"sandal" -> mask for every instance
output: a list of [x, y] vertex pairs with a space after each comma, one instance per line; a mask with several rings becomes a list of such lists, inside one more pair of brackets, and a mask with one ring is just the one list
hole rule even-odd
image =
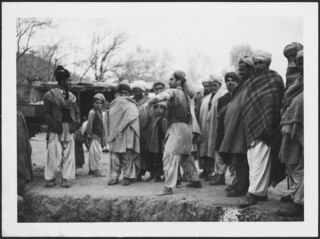
[[53, 180], [46, 180], [45, 187], [52, 187], [56, 185], [56, 183], [55, 179], [51, 179]]
[[119, 183], [118, 179], [112, 179], [106, 184], [109, 185], [114, 185]]
[[130, 179], [126, 178], [124, 178], [121, 184], [123, 185], [121, 186], [127, 186], [131, 184]]

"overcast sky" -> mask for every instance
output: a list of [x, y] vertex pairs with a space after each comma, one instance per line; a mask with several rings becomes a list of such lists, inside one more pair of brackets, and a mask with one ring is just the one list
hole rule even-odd
[[102, 33], [107, 32], [124, 32], [129, 36], [128, 49], [133, 48], [138, 45], [153, 51], [157, 51], [160, 55], [166, 54], [171, 56], [170, 69], [174, 70], [177, 69], [187, 70], [190, 60], [199, 57], [204, 58], [206, 66], [204, 74], [221, 74], [223, 70], [229, 67], [230, 63], [230, 51], [234, 45], [243, 44], [248, 44], [254, 49], [268, 50], [272, 55], [272, 61], [271, 68], [284, 75], [287, 64], [282, 52], [285, 45], [294, 41], [303, 43], [303, 21], [301, 17], [212, 17], [207, 16], [201, 17], [174, 17], [170, 18], [164, 17], [124, 17], [88, 18], [52, 18], [57, 28], [44, 30], [35, 36], [34, 43], [39, 45], [49, 43], [53, 34], [55, 38], [63, 38], [66, 43], [70, 43], [80, 48], [77, 53], [79, 58], [84, 57], [86, 50], [90, 48], [91, 39], [94, 32]]
[[[203, 64], [204, 76], [215, 74], [221, 75], [224, 69], [228, 69], [230, 64], [230, 51], [234, 45], [243, 44], [248, 44], [255, 50], [268, 50], [272, 55], [272, 61], [271, 68], [277, 71], [284, 77], [287, 63], [282, 53], [285, 46], [293, 41], [303, 43], [303, 19], [300, 14], [289, 13], [272, 15], [264, 5], [254, 4], [250, 5], [252, 10], [244, 4], [240, 5], [233, 4], [223, 5], [216, 3], [176, 3], [172, 4], [158, 3], [113, 3], [80, 4], [63, 3], [55, 4], [51, 3], [51, 6], [47, 5], [36, 8], [38, 17], [50, 17], [56, 25], [56, 28], [44, 30], [35, 35], [34, 45], [50, 44], [52, 34], [57, 39], [62, 38], [68, 43], [78, 46], [77, 58], [85, 57], [85, 53], [90, 47], [93, 32], [125, 32], [129, 38], [127, 49], [132, 49], [138, 45], [157, 52], [161, 55], [165, 54], [171, 58], [169, 69], [175, 70], [179, 69], [187, 71], [190, 59], [201, 58]], [[44, 8], [49, 12], [40, 11]], [[290, 2], [286, 5], [290, 9]], [[276, 9], [276, 3], [273, 8], [270, 9]], [[60, 12], [57, 7], [61, 6]]]

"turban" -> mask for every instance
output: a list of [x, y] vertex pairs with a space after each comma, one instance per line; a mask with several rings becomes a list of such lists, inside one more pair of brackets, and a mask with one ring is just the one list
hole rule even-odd
[[94, 95], [93, 98], [94, 102], [95, 100], [99, 100], [103, 103], [102, 104], [105, 102], [105, 98], [103, 94], [99, 93], [98, 93]]
[[220, 84], [221, 85], [222, 84], [222, 80], [220, 76], [213, 74], [214, 75], [210, 75], [210, 79], [209, 82], [216, 82]]
[[254, 66], [252, 59], [252, 57], [244, 56], [246, 57], [244, 57], [239, 60], [239, 64], [242, 63], [243, 63], [249, 66]]
[[132, 92], [133, 91], [136, 89], [140, 89], [145, 92], [146, 91], [146, 87], [140, 84], [133, 84], [131, 88]]
[[121, 83], [117, 86], [116, 91], [117, 92], [119, 92], [124, 90], [130, 92], [131, 90], [130, 85], [126, 83]]
[[299, 50], [303, 49], [303, 45], [299, 43], [295, 42], [290, 43], [292, 44], [287, 45], [284, 49], [283, 53], [286, 58], [288, 53], [289, 52], [293, 50], [296, 50], [296, 52], [301, 51]]
[[231, 77], [232, 78], [238, 81], [237, 82], [241, 81], [240, 80], [239, 76], [234, 72], [229, 72], [227, 73], [226, 73], [225, 77], [225, 81], [229, 78]]
[[70, 78], [70, 74], [68, 70], [64, 69], [61, 65], [58, 65], [54, 72], [54, 74], [55, 78], [58, 83], [62, 80], [65, 80]]
[[296, 58], [297, 59], [301, 57], [303, 57], [303, 49], [299, 51], [298, 52]]
[[165, 111], [167, 108], [167, 103], [165, 102], [159, 102], [160, 103], [156, 103], [154, 106], [160, 105], [164, 107]]
[[186, 81], [186, 75], [183, 71], [179, 70], [178, 70], [173, 73], [173, 77], [176, 79], [181, 80], [181, 81], [183, 85]]
[[203, 81], [202, 79], [202, 84], [207, 83], [211, 82], [210, 81], [210, 79], [204, 79]]
[[269, 64], [271, 63], [271, 59], [272, 55], [266, 51], [264, 51], [258, 50], [260, 51], [256, 51], [253, 56], [252, 58], [254, 59], [261, 60], [265, 62], [268, 62]]

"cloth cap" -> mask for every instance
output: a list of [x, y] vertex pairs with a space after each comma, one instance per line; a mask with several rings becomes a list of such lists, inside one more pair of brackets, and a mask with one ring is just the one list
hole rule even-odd
[[246, 57], [240, 58], [239, 63], [240, 65], [240, 63], [244, 63], [249, 66], [254, 66], [253, 62], [252, 57], [244, 56]]
[[298, 52], [296, 58], [297, 59], [304, 56], [303, 55], [304, 50], [303, 49], [299, 51]]
[[269, 52], [265, 51], [264, 51], [259, 50], [255, 52], [252, 58], [255, 59], [264, 61], [269, 63], [270, 64], [272, 59], [272, 55]]
[[183, 71], [179, 70], [178, 70], [173, 73], [173, 77], [177, 79], [182, 81], [182, 83], [184, 83], [188, 80], [186, 80], [186, 75]]
[[220, 84], [221, 85], [222, 84], [222, 80], [220, 76], [213, 74], [209, 76], [209, 82], [216, 82]]
[[297, 52], [301, 50], [302, 48], [303, 50], [303, 45], [299, 43], [295, 42], [292, 42], [292, 43], [286, 46], [283, 51], [284, 56], [287, 57], [287, 54], [292, 50], [296, 50]]
[[58, 65], [54, 72], [54, 75], [57, 82], [60, 82], [61, 80], [65, 80], [70, 78], [70, 74], [69, 71], [64, 68], [60, 65]]
[[155, 81], [153, 84], [152, 88], [154, 89], [156, 85], [160, 85], [161, 84], [165, 90], [166, 88], [166, 86], [164, 82], [160, 81]]
[[240, 79], [237, 73], [233, 72], [229, 72], [227, 73], [226, 73], [225, 77], [225, 81], [229, 78], [231, 77], [232, 78], [238, 81], [237, 82], [241, 81], [240, 80]]
[[101, 100], [102, 104], [105, 102], [105, 98], [103, 94], [102, 93], [98, 93], [94, 95], [93, 98], [94, 102], [96, 100]]
[[124, 90], [130, 92], [131, 90], [130, 85], [126, 83], [121, 83], [117, 86], [116, 91], [117, 92], [119, 92]]

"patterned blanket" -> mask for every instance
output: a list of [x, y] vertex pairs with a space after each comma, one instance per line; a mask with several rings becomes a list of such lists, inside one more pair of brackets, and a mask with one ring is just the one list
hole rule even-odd
[[247, 141], [247, 145], [249, 145], [255, 140], [260, 139], [264, 141], [272, 141], [279, 131], [280, 133], [279, 125], [281, 118], [280, 112], [284, 93], [284, 84], [281, 76], [276, 72], [272, 70], [268, 70], [253, 77], [246, 82], [246, 88], [247, 90], [241, 103], [241, 106], [245, 120], [245, 125]]

